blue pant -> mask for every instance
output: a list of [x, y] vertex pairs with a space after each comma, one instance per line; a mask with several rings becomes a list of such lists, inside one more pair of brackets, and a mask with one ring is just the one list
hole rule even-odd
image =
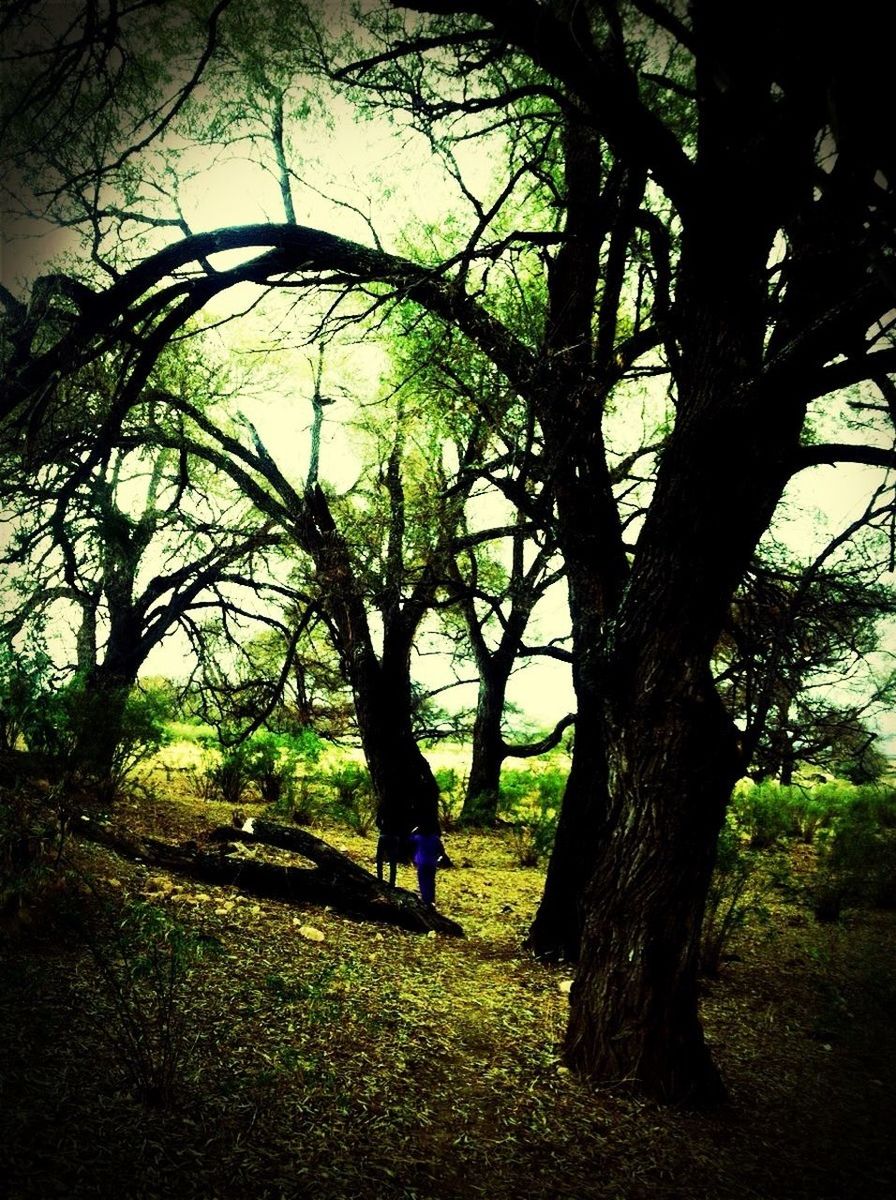
[[416, 867], [420, 896], [424, 904], [433, 905], [435, 898], [435, 888], [436, 866], [429, 864], [421, 864]]

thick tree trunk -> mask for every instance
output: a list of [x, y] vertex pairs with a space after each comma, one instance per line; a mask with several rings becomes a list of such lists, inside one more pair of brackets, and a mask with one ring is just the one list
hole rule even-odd
[[480, 663], [480, 680], [477, 709], [473, 732], [470, 774], [460, 820], [461, 825], [493, 825], [496, 819], [499, 799], [501, 770], [506, 753], [501, 726], [503, 720], [507, 674]]
[[524, 943], [536, 956], [547, 961], [576, 961], [579, 956], [584, 916], [584, 893], [594, 867], [595, 857], [606, 823], [606, 765], [603, 753], [602, 728], [597, 720], [593, 700], [586, 701], [580, 696], [571, 768], [567, 782], [541, 901]]
[[697, 974], [701, 927], [718, 832], [740, 762], [734, 733], [709, 683], [698, 690], [672, 699], [668, 705], [617, 715], [609, 762], [612, 785], [612, 820], [598, 847], [596, 866], [585, 896], [586, 911], [579, 966], [572, 994], [565, 1049], [568, 1062], [576, 1071], [599, 1080], [631, 1085], [663, 1101], [699, 1106], [717, 1103], [725, 1091], [705, 1043], [697, 1009]]
[[137, 670], [108, 667], [104, 664], [89, 674], [85, 682], [78, 711], [74, 714], [77, 733], [75, 752], [75, 765], [80, 773], [102, 787], [114, 787], [114, 780], [116, 756], [123, 737], [126, 705], [131, 691], [136, 682]]
[[379, 822], [382, 828], [401, 833], [409, 832], [417, 824], [438, 823], [438, 786], [429, 763], [421, 751], [413, 733], [410, 704], [410, 682], [388, 677], [377, 663], [371, 662], [365, 674], [365, 683], [354, 688], [356, 715], [377, 804]]
[[381, 658], [375, 653], [367, 609], [355, 576], [352, 560], [345, 540], [335, 524], [323, 491], [316, 485], [306, 490], [307, 521], [298, 542], [313, 556], [320, 578], [326, 581], [325, 596], [334, 629], [338, 630], [344, 675], [352, 689], [356, 718], [375, 796], [380, 827], [402, 833], [421, 823], [438, 823], [438, 787], [429, 764], [421, 752], [413, 732], [410, 658], [414, 635], [431, 598], [425, 589], [415, 602], [402, 604], [399, 591], [394, 591], [382, 614], [384, 630]]

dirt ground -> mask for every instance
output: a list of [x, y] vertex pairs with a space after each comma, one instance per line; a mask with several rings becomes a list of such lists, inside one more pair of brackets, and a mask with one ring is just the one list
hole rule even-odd
[[[701, 1005], [706, 1034], [731, 1092], [728, 1106], [713, 1114], [684, 1113], [580, 1082], [559, 1058], [571, 970], [537, 963], [519, 947], [540, 895], [542, 871], [518, 867], [507, 831], [446, 837], [455, 866], [438, 877], [438, 906], [465, 927], [464, 939], [420, 935], [168, 877], [86, 844], [71, 848], [71, 863], [106, 897], [149, 900], [211, 950], [196, 963], [179, 998], [170, 1033], [186, 1055], [164, 1104], [141, 1100], [122, 1051], [119, 1008], [89, 949], [41, 911], [3, 939], [0, 985], [0, 1194], [15, 1200], [65, 1198], [240, 1200], [380, 1198], [384, 1200], [667, 1200], [882, 1200], [896, 1195], [896, 971], [893, 912], [849, 910], [838, 924], [816, 923], [800, 886], [801, 857], [772, 860], [755, 913], [736, 938], [719, 979], [707, 982]], [[192, 837], [231, 815], [161, 779], [150, 794], [121, 807], [116, 818], [129, 827], [173, 839]], [[313, 830], [368, 866], [375, 842], [330, 824]], [[398, 883], [413, 888], [412, 869], [402, 867]]]

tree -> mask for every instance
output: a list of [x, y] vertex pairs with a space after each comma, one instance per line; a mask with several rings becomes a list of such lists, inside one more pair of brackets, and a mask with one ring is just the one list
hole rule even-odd
[[[799, 761], [822, 766], [844, 741], [854, 747], [863, 715], [886, 702], [892, 693], [892, 671], [868, 681], [869, 659], [880, 650], [880, 620], [894, 611], [892, 589], [867, 581], [872, 571], [864, 553], [851, 569], [848, 559], [836, 568], [825, 565], [828, 553], [805, 566], [767, 553], [753, 563], [732, 605], [729, 624], [716, 652], [717, 687], [742, 731], [744, 766], [757, 781], [772, 775], [788, 786]], [[858, 700], [847, 705], [846, 687], [859, 672], [863, 677]], [[830, 703], [831, 680], [840, 684], [840, 706]], [[858, 737], [870, 746], [875, 736], [866, 731]]]
[[[259, 560], [280, 541], [233, 494], [221, 496], [177, 437], [169, 450], [152, 446], [160, 417], [153, 395], [144, 396], [86, 470], [79, 470], [92, 439], [93, 421], [108, 408], [110, 372], [98, 370], [73, 378], [16, 470], [11, 457], [0, 490], [13, 531], [1, 560], [8, 571], [4, 600], [12, 607], [2, 628], [10, 640], [63, 603], [76, 611], [77, 632], [68, 671], [75, 681], [70, 718], [73, 761], [79, 769], [103, 781], [108, 778], [120, 739], [128, 701], [140, 670], [154, 648], [178, 627], [192, 628], [198, 614], [237, 606], [236, 593], [265, 589]], [[199, 386], [184, 355], [176, 365], [171, 354], [162, 372], [170, 381], [179, 373], [185, 386]]]
[[[876, 135], [886, 69], [871, 6], [852, 7], [848, 26], [819, 23], [809, 5], [597, 3], [562, 0], [426, 0], [377, 12], [383, 48], [338, 73], [378, 104], [413, 114], [451, 168], [451, 138], [436, 126], [505, 133], [511, 181], [486, 203], [455, 169], [471, 203], [457, 250], [423, 261], [293, 224], [247, 227], [184, 238], [149, 256], [103, 291], [78, 295], [68, 330], [46, 349], [19, 345], [10, 363], [6, 413], [33, 415], [56, 374], [112, 335], [138, 346], [122, 395], [138, 386], [156, 346], [220, 291], [241, 281], [363, 289], [376, 309], [395, 297], [425, 308], [473, 342], [531, 405], [541, 428], [569, 589], [578, 716], [574, 758], [544, 896], [530, 939], [539, 953], [579, 952], [564, 1051], [573, 1069], [601, 1081], [628, 1081], [665, 1100], [712, 1104], [724, 1091], [699, 1026], [696, 983], [700, 928], [722, 815], [743, 761], [739, 734], [713, 683], [712, 658], [737, 588], [792, 476], [816, 464], [849, 460], [892, 466], [890, 313], [893, 305], [893, 143]], [[639, 368], [669, 372], [669, 426], [642, 522], [627, 531], [613, 487], [607, 424], [626, 377]], [[844, 387], [862, 384], [883, 398], [878, 445], [805, 445], [801, 438], [810, 410]], [[542, 324], [537, 336], [515, 334], [490, 305], [490, 278], [507, 257], [526, 257], [543, 279]], [[200, 265], [222, 250], [252, 247], [255, 257], [212, 273]], [[545, 198], [535, 222], [515, 200], [518, 189]]]
[[[402, 829], [438, 815], [438, 785], [416, 739], [411, 657], [416, 631], [435, 603], [438, 589], [447, 577], [447, 561], [457, 539], [458, 517], [464, 499], [462, 490], [451, 502], [444, 499], [447, 486], [439, 465], [418, 454], [416, 469], [428, 471], [428, 491], [420, 480], [410, 488], [413, 455], [407, 445], [411, 427], [399, 399], [371, 489], [358, 485], [343, 497], [333, 495], [318, 479], [316, 454], [312, 452], [310, 470], [302, 484], [291, 483], [247, 418], [242, 417], [237, 425], [246, 442], [186, 402], [168, 398], [191, 423], [190, 450], [230, 478], [266, 520], [274, 522], [313, 568], [303, 586], [307, 610], [314, 612], [326, 628], [352, 694], [357, 725], [383, 823]], [[312, 407], [321, 412], [320, 397]], [[312, 428], [312, 448], [317, 436]]]

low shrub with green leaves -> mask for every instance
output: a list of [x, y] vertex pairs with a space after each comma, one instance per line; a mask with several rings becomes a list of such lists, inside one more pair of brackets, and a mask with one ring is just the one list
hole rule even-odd
[[800, 789], [790, 786], [783, 786], [771, 780], [734, 790], [730, 811], [736, 828], [746, 836], [751, 849], [764, 849], [772, 847], [781, 839], [797, 835], [799, 825], [796, 815], [795, 795]]
[[566, 773], [556, 768], [549, 768], [542, 771], [507, 771], [502, 777], [498, 812], [510, 825], [515, 858], [520, 866], [536, 866], [546, 860], [553, 846], [559, 813], [566, 782]]
[[46, 791], [29, 781], [12, 779], [0, 782], [0, 916], [16, 919], [36, 901], [48, 880], [53, 876], [64, 844], [65, 829], [59, 815], [60, 804], [55, 788], [47, 783]]
[[462, 775], [453, 768], [442, 768], [435, 771], [435, 777], [439, 792], [439, 815], [442, 831], [451, 831], [454, 827], [463, 805], [463, 797], [465, 786], [465, 781]]
[[702, 974], [717, 976], [732, 937], [744, 924], [751, 913], [761, 915], [766, 911], [750, 888], [757, 867], [758, 851], [750, 849], [735, 826], [729, 821], [723, 825], [718, 841], [716, 862], [708, 893], [701, 936], [700, 967]]
[[347, 761], [329, 772], [323, 781], [333, 790], [332, 812], [336, 819], [341, 820], [355, 832], [366, 837], [375, 823], [376, 807], [370, 775], [367, 769], [352, 761]]
[[846, 905], [863, 904], [884, 908], [896, 908], [896, 831], [888, 822], [891, 816], [890, 800], [882, 796], [864, 795], [843, 811], [832, 827], [819, 836], [817, 864], [811, 891], [814, 910], [818, 920], [837, 920]]
[[830, 828], [836, 819], [867, 792], [875, 792], [875, 788], [862, 788], [844, 781], [831, 781], [813, 786], [798, 784], [784, 786], [771, 780], [739, 787], [733, 793], [730, 811], [735, 825], [748, 839], [750, 847], [754, 849], [769, 848], [786, 839], [799, 839], [810, 844], [821, 829]]
[[256, 790], [260, 799], [274, 808], [279, 815], [292, 817], [300, 787], [298, 771], [301, 764], [317, 762], [323, 748], [320, 738], [310, 729], [288, 734], [277, 734], [262, 729], [243, 739], [226, 729], [221, 731], [221, 737], [203, 739], [207, 755], [207, 762], [199, 783], [201, 794], [208, 799], [219, 797], [232, 804], [238, 805], [250, 787]]
[[36, 639], [32, 639], [21, 647], [16, 647], [6, 640], [0, 641], [0, 751], [12, 751], [28, 740], [28, 731], [40, 725], [50, 692], [51, 663], [46, 653]]
[[277, 734], [266, 731], [257, 731], [247, 742], [247, 767], [250, 780], [258, 787], [262, 801], [290, 812], [297, 787], [297, 771], [300, 764], [317, 762], [322, 750], [322, 744], [318, 736], [311, 730], [306, 729], [296, 733]]
[[103, 1021], [103, 1029], [116, 1051], [115, 1060], [137, 1097], [148, 1104], [169, 1104], [187, 1069], [197, 1036], [191, 1027], [186, 993], [195, 967], [202, 958], [219, 948], [216, 942], [191, 931], [160, 906], [144, 900], [122, 901], [93, 894], [89, 903], [72, 915], [76, 930], [88, 948], [96, 968], [100, 995], [99, 1009], [92, 1014]]
[[206, 799], [222, 799], [228, 803], [238, 806], [251, 780], [251, 774], [249, 760], [249, 749], [245, 743], [240, 742], [219, 749], [206, 745], [206, 761], [199, 779], [200, 794]]

